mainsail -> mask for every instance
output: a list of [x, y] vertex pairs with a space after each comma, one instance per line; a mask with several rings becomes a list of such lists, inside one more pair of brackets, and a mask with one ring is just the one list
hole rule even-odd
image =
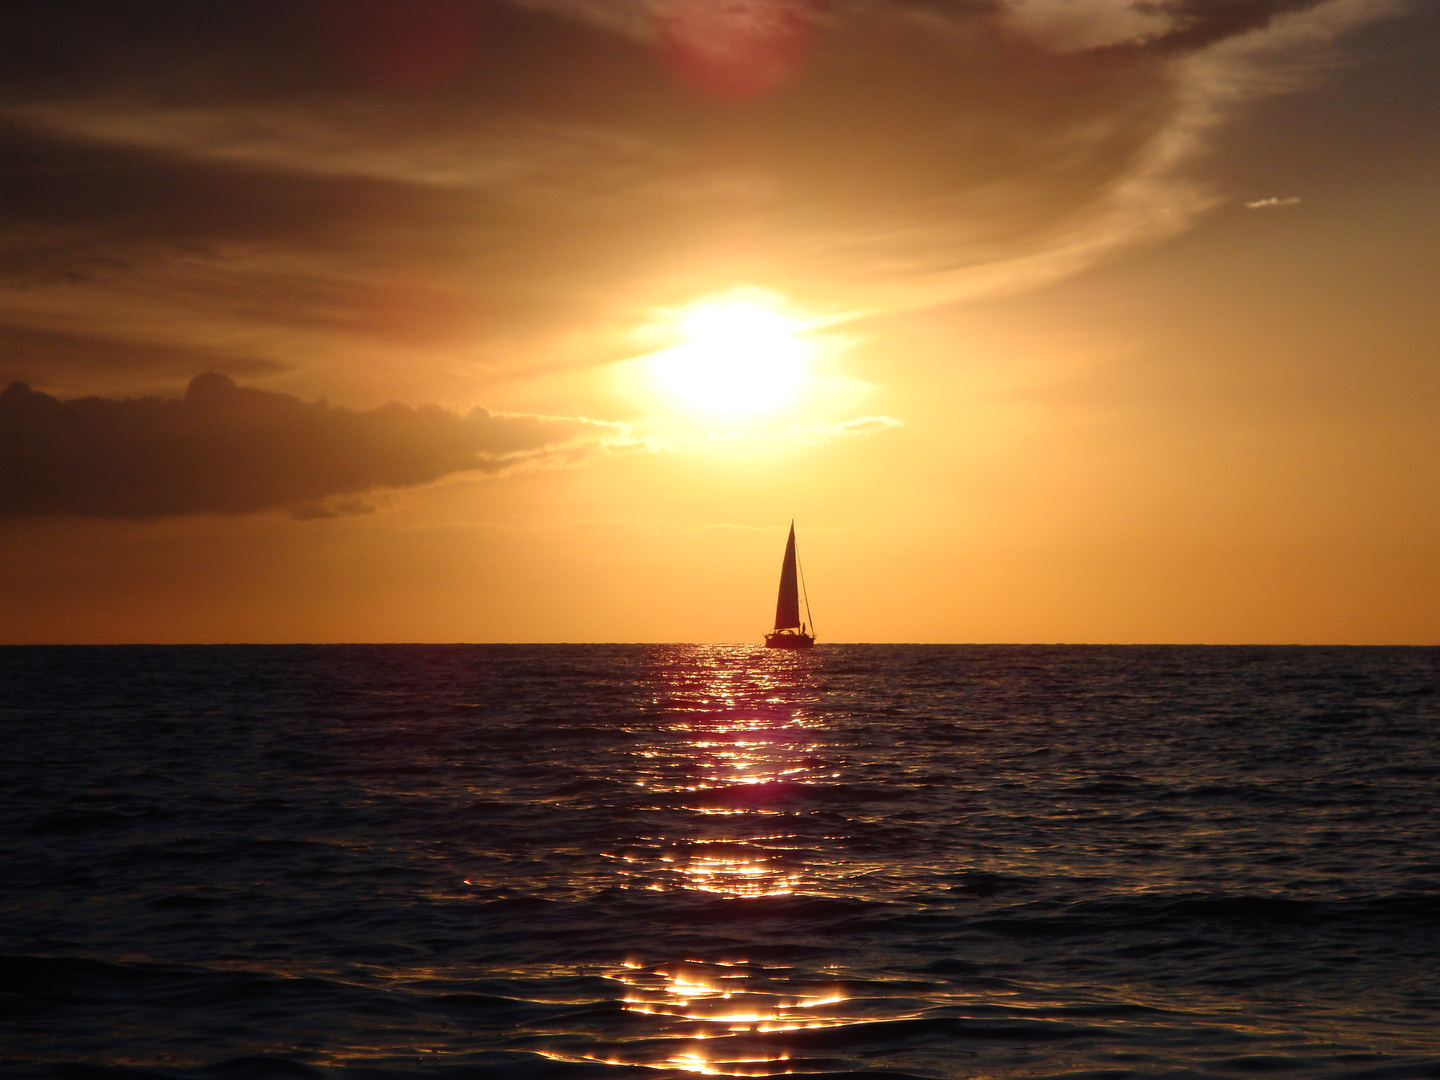
[[794, 523], [792, 521], [783, 559], [774, 628], [778, 630], [798, 628], [802, 625], [800, 620]]

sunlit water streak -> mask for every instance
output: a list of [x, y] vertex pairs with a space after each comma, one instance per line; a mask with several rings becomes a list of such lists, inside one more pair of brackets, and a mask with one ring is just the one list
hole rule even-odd
[[563, 1077], [730, 1075], [1341, 1077], [1371, 1080], [1440, 1076], [1440, 838], [1434, 804], [1440, 756], [1440, 649], [830, 647], [793, 655], [746, 647], [450, 647], [0, 649], [5, 874], [0, 882], [0, 1064], [15, 1075], [136, 1076], [445, 1075]]

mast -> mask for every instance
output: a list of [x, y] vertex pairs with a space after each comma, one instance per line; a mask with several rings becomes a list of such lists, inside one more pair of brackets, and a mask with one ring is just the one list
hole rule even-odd
[[792, 519], [784, 555], [776, 609], [775, 630], [798, 629], [801, 624], [799, 613], [799, 604], [794, 523]]

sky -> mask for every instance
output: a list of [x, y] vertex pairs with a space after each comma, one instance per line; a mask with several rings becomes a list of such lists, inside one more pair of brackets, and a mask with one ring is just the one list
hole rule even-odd
[[211, 4], [59, 1], [0, 12], [0, 388], [0, 642], [759, 641], [768, 624], [791, 519], [820, 641], [1440, 644], [1440, 135], [1440, 10], [1416, 0], [323, 0]]

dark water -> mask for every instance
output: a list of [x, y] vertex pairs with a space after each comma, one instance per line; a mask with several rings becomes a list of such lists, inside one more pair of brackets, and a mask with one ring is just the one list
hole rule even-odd
[[798, 1073], [880, 1077], [1440, 1077], [1440, 649], [1375, 649], [828, 646], [804, 656], [744, 647], [393, 647], [0, 649], [3, 880], [0, 895], [0, 1061], [11, 1075], [97, 1077], [607, 1077]]

